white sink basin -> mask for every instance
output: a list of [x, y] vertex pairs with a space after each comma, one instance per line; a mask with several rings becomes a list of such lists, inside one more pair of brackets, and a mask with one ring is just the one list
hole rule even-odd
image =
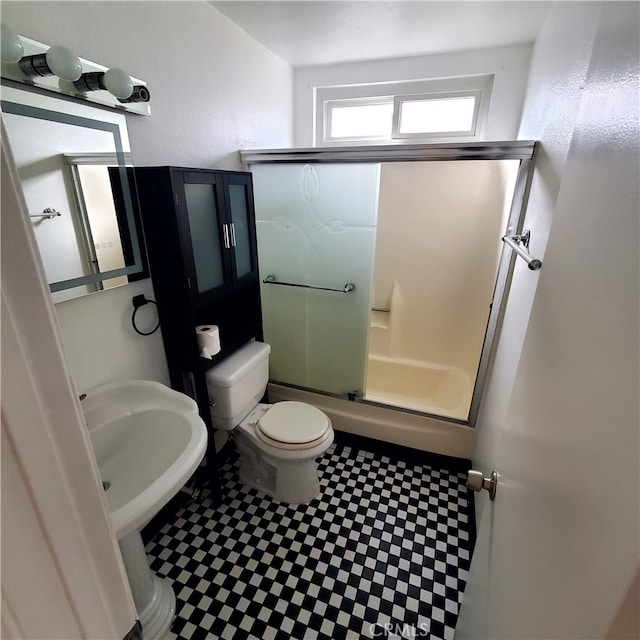
[[198, 414], [197, 405], [192, 399], [157, 382], [128, 380], [99, 387], [87, 392], [81, 403], [101, 476], [108, 506], [144, 636], [152, 640], [165, 639], [175, 616], [176, 598], [169, 582], [156, 576], [150, 569], [139, 530], [176, 494], [194, 472], [204, 457], [207, 443], [206, 426]]
[[204, 456], [207, 442], [206, 426], [198, 414], [197, 405], [192, 399], [157, 382], [128, 380], [98, 387], [88, 392], [81, 403], [103, 483], [107, 502], [117, 537], [121, 539], [132, 531], [142, 528], [182, 487], [197, 468]]

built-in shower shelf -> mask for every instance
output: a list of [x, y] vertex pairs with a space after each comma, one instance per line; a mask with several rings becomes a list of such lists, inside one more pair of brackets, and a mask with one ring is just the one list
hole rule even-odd
[[370, 326], [374, 328], [386, 329], [390, 329], [390, 311], [387, 309], [381, 309], [373, 308], [371, 313]]

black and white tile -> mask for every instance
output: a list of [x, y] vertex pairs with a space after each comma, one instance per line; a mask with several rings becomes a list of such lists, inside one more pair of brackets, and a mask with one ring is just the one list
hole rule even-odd
[[216, 509], [205, 494], [179, 511], [173, 524], [166, 525], [147, 546], [153, 571], [171, 581], [179, 603], [170, 638], [239, 640], [243, 638], [325, 640], [372, 638], [405, 638], [452, 639], [471, 556], [472, 511], [463, 473], [335, 443], [319, 462], [322, 496], [307, 505], [283, 505], [238, 483], [236, 456], [227, 461], [221, 472], [224, 499]]

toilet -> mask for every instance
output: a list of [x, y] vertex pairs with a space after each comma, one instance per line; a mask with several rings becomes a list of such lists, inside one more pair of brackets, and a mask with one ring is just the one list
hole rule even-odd
[[272, 404], [260, 403], [268, 384], [270, 345], [252, 340], [210, 370], [206, 374], [213, 426], [217, 429], [231, 432], [240, 455], [240, 479], [242, 483], [265, 493], [280, 502], [294, 504], [310, 502], [320, 494], [316, 459], [327, 451], [335, 438], [330, 420], [322, 411], [306, 403], [285, 401]]

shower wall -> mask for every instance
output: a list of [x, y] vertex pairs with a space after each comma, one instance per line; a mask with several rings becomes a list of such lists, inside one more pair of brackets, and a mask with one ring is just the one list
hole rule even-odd
[[512, 160], [475, 160], [389, 163], [382, 164], [381, 175], [372, 307], [388, 308], [389, 312], [372, 311], [370, 354], [387, 358], [432, 363], [463, 371], [473, 387], [483, 342], [502, 244], [500, 237], [504, 234], [519, 162]]

